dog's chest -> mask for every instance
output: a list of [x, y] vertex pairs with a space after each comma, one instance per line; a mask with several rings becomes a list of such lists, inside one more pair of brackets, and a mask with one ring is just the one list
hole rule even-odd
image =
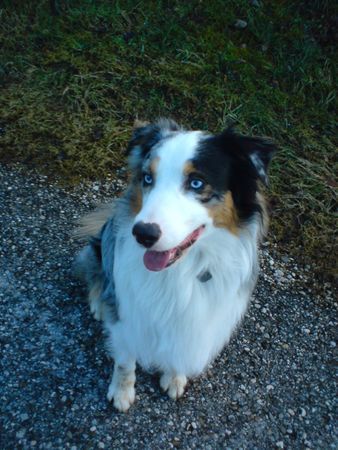
[[142, 260], [143, 251], [131, 243], [124, 242], [123, 249], [117, 249], [115, 261], [114, 275], [117, 299], [119, 306], [119, 316], [125, 328], [125, 335], [136, 358], [142, 365], [162, 367], [166, 364], [177, 368], [178, 360], [184, 373], [196, 374], [200, 372], [207, 363], [222, 347], [245, 311], [249, 296], [249, 292], [241, 289], [239, 276], [227, 278], [217, 265], [201, 270], [200, 260], [194, 260], [192, 251], [174, 266], [159, 273], [149, 272], [144, 266]]

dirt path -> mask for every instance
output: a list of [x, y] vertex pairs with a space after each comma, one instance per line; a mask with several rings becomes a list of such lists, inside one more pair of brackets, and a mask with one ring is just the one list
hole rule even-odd
[[336, 389], [333, 380], [334, 329], [335, 305], [329, 285], [324, 299], [313, 294], [309, 272], [301, 272], [290, 258], [272, 257], [268, 245], [263, 250], [264, 269], [248, 314], [236, 336], [205, 375], [191, 382], [183, 398], [175, 404], [160, 392], [157, 377], [138, 371], [136, 403], [127, 415], [117, 414], [105, 398], [111, 371], [111, 363], [105, 355], [103, 338], [99, 324], [93, 320], [84, 301], [84, 290], [71, 275], [72, 259], [79, 245], [69, 237], [75, 219], [89, 209], [95, 201], [112, 196], [117, 186], [109, 183], [98, 184], [68, 192], [49, 184], [45, 178], [0, 166], [0, 341], [1, 349], [0, 394], [1, 398], [0, 449], [32, 448], [51, 449], [114, 448], [156, 449], [163, 448], [244, 449], [299, 448], [323, 449], [336, 448], [333, 412]]

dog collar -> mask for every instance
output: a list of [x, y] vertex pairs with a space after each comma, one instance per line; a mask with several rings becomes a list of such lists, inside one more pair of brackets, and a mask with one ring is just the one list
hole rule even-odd
[[203, 272], [197, 276], [197, 278], [200, 282], [204, 283], [210, 280], [212, 277], [211, 273], [207, 270]]

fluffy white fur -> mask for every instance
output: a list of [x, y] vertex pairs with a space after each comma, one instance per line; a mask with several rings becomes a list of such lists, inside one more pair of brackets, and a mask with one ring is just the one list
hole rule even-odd
[[[199, 239], [186, 254], [170, 268], [160, 272], [149, 272], [142, 263], [144, 250], [131, 238], [131, 227], [121, 230], [122, 245], [117, 245], [114, 274], [117, 299], [122, 299], [119, 303], [119, 321], [114, 324], [107, 323], [110, 334], [109, 342], [115, 361], [122, 365], [135, 360], [145, 368], [189, 376], [198, 375], [221, 349], [227, 341], [246, 309], [253, 285], [257, 262], [256, 255], [255, 235], [257, 231], [256, 225], [252, 224], [251, 229], [244, 231], [237, 237], [222, 229], [212, 229]], [[203, 284], [197, 280], [198, 275], [208, 269], [213, 279]], [[220, 251], [223, 247], [226, 251]]]
[[[173, 398], [177, 398], [183, 394], [187, 379], [201, 373], [229, 340], [232, 333], [246, 310], [258, 271], [257, 246], [261, 231], [261, 222], [256, 215], [244, 226], [240, 227], [237, 236], [224, 228], [215, 227], [206, 207], [196, 199], [193, 192], [187, 192], [182, 189], [185, 163], [193, 158], [198, 145], [205, 136], [199, 132], [180, 132], [154, 147], [144, 164], [149, 165], [150, 158], [157, 161], [156, 178], [153, 188], [143, 191], [143, 206], [135, 217], [127, 207], [128, 201], [121, 201], [114, 210], [114, 224], [106, 227], [102, 235], [102, 260], [104, 275], [109, 281], [105, 291], [114, 290], [118, 311], [118, 320], [112, 320], [109, 314], [98, 310], [99, 294], [92, 290], [91, 295], [92, 308], [98, 318], [102, 313], [108, 335], [108, 348], [115, 361], [114, 375], [107, 395], [119, 410], [126, 411], [134, 401], [135, 363], [140, 364], [144, 369], [162, 371], [161, 386]], [[139, 221], [159, 224], [162, 231], [161, 237], [152, 249], [162, 251], [178, 246], [186, 237], [201, 225], [205, 225], [205, 230], [196, 242], [171, 266], [159, 272], [149, 271], [142, 261], [146, 249], [137, 243], [132, 233], [133, 225]], [[201, 282], [197, 277], [207, 271], [213, 276], [208, 282]], [[138, 156], [139, 148], [132, 153], [132, 166]], [[82, 253], [82, 260], [89, 256]]]

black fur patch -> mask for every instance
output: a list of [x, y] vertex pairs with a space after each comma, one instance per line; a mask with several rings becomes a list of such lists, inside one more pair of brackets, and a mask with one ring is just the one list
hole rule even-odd
[[143, 159], [153, 146], [157, 144], [161, 139], [161, 131], [159, 127], [155, 125], [150, 125], [143, 127], [139, 128], [134, 131], [131, 141], [129, 143], [127, 150], [127, 154], [131, 153], [135, 147], [141, 147], [141, 158]]
[[261, 208], [257, 202], [256, 197], [256, 193], [258, 189], [258, 180], [265, 182], [267, 181], [266, 171], [272, 156], [276, 149], [273, 143], [263, 138], [243, 136], [235, 133], [232, 129], [227, 129], [223, 134], [207, 137], [200, 145], [197, 156], [193, 161], [194, 166], [205, 175], [205, 179], [213, 188], [216, 195], [224, 193], [229, 190], [232, 194], [234, 202], [238, 215], [241, 220], [248, 220], [256, 211], [261, 212]]
[[90, 240], [90, 244], [91, 246], [94, 251], [96, 257], [99, 264], [101, 264], [102, 259], [101, 244], [101, 238], [97, 237], [91, 237]]
[[174, 121], [169, 119], [161, 119], [154, 123], [140, 127], [135, 129], [132, 136], [127, 148], [127, 152], [128, 156], [136, 146], [141, 148], [141, 159], [144, 159], [149, 152], [160, 140], [169, 135], [173, 132], [178, 131], [181, 129], [178, 124]]

